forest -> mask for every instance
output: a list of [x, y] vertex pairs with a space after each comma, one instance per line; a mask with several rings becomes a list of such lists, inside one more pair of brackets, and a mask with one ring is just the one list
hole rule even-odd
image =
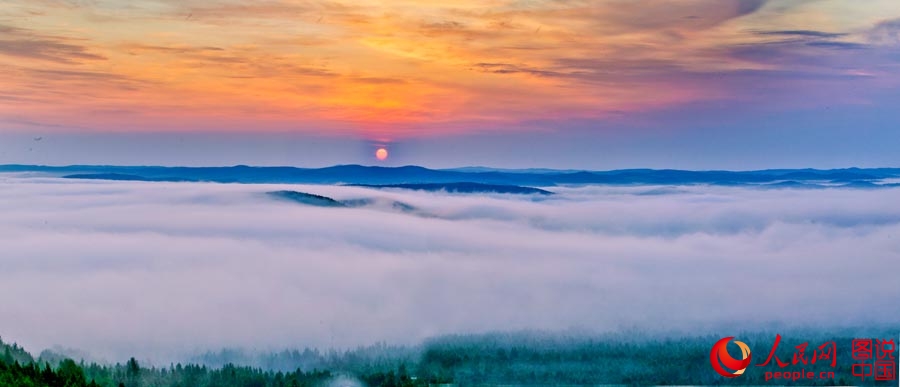
[[[133, 358], [118, 364], [101, 364], [76, 361], [46, 350], [36, 358], [17, 345], [0, 342], [0, 386], [123, 387], [220, 387], [348, 386], [504, 385], [585, 385], [608, 384], [637, 385], [754, 385], [765, 384], [764, 371], [782, 370], [776, 363], [760, 366], [772, 350], [776, 332], [741, 332], [733, 334], [753, 348], [753, 365], [740, 378], [726, 379], [713, 372], [709, 363], [711, 345], [721, 337], [715, 334], [669, 338], [636, 332], [601, 335], [566, 334], [537, 332], [442, 336], [430, 339], [417, 346], [391, 346], [380, 344], [343, 351], [293, 350], [264, 354], [254, 354], [236, 350], [225, 350], [199, 355], [190, 364], [146, 365]], [[834, 371], [834, 380], [798, 380], [795, 385], [893, 385], [897, 382], [876, 382], [852, 377], [851, 341], [862, 335], [858, 330], [829, 333], [802, 331], [784, 333], [774, 356], [789, 364], [784, 370]], [[807, 364], [792, 364], [798, 346], [808, 342], [807, 358], [813, 349], [826, 342], [835, 342], [836, 367], [825, 361]], [[888, 330], [866, 330], [866, 334], [888, 338], [897, 336]]]

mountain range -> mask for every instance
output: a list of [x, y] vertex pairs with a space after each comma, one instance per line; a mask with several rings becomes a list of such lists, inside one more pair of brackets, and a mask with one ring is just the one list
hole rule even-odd
[[858, 188], [872, 188], [898, 186], [897, 182], [885, 179], [900, 179], [900, 168], [852, 168], [823, 170], [817, 169], [776, 169], [749, 171], [734, 171], [714, 170], [698, 171], [663, 169], [630, 169], [603, 171], [532, 169], [515, 170], [474, 167], [451, 169], [430, 169], [418, 166], [387, 167], [352, 165], [342, 165], [320, 168], [231, 166], [221, 167], [104, 166], [100, 165], [45, 166], [34, 165], [0, 165], [0, 172], [25, 172], [65, 178], [143, 181], [196, 181], [230, 183], [285, 183], [366, 185], [402, 187], [409, 184], [473, 183], [490, 185], [550, 187], [560, 185], [606, 184], [611, 185], [672, 185], [695, 184], [728, 185], [765, 185], [774, 188], [810, 188], [834, 186], [844, 186]]

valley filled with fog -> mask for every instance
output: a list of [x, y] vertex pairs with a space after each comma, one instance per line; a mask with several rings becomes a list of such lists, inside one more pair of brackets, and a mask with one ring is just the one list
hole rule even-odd
[[[226, 347], [266, 350], [309, 347], [346, 348], [375, 343], [412, 344], [443, 334], [525, 330], [614, 332], [626, 329], [694, 333], [726, 327], [733, 329], [810, 325], [823, 328], [896, 323], [900, 292], [896, 278], [900, 263], [900, 188], [771, 189], [701, 185], [544, 187], [554, 195], [464, 194], [324, 185], [181, 183], [60, 179], [13, 173], [0, 175], [0, 333], [35, 352], [56, 346], [81, 350], [96, 359], [115, 361], [132, 356], [164, 362]], [[289, 190], [372, 205], [349, 208], [317, 207], [274, 198], [266, 192]]]

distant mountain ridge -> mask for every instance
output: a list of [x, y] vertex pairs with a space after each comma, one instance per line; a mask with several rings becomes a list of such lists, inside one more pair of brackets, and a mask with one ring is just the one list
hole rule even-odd
[[[900, 168], [852, 168], [823, 170], [813, 169], [778, 169], [751, 171], [725, 171], [719, 170], [697, 171], [662, 169], [631, 169], [604, 171], [584, 171], [536, 169], [516, 170], [505, 170], [476, 167], [452, 169], [430, 169], [418, 166], [387, 167], [352, 165], [340, 165], [322, 168], [275, 167], [254, 167], [242, 165], [227, 167], [97, 166], [82, 165], [64, 166], [0, 165], [0, 172], [29, 172], [69, 178], [148, 181], [199, 181], [229, 183], [281, 183], [381, 185], [467, 183], [546, 187], [558, 185], [606, 184], [613, 185], [648, 184], [667, 185], [690, 184], [739, 185], [760, 185], [796, 182], [810, 187], [844, 185], [861, 188], [869, 187], [894, 186], [898, 184], [882, 184], [884, 179], [900, 178]], [[786, 187], [790, 183], [777, 186]]]

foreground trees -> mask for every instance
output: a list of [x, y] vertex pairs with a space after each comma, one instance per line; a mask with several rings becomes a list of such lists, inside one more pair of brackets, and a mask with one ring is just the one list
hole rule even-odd
[[8, 349], [0, 359], [0, 386], [7, 387], [204, 387], [296, 387], [319, 386], [332, 379], [346, 381], [343, 385], [355, 386], [359, 385], [393, 387], [412, 387], [428, 385], [426, 380], [416, 381], [409, 376], [404, 365], [396, 370], [379, 371], [364, 375], [359, 379], [344, 375], [321, 370], [285, 372], [268, 371], [251, 367], [241, 367], [229, 364], [217, 369], [211, 369], [204, 366], [192, 365], [179, 365], [166, 368], [144, 368], [133, 358], [123, 365], [106, 366], [95, 364], [86, 365], [77, 363], [70, 359], [63, 359], [55, 369], [48, 363], [30, 362], [26, 364], [20, 363], [12, 354], [11, 347], [4, 345], [0, 340], [0, 345]]
[[[633, 385], [759, 385], [766, 384], [763, 371], [778, 371], [780, 366], [758, 367], [738, 378], [724, 379], [710, 368], [710, 350], [718, 335], [671, 338], [654, 337], [639, 332], [602, 336], [548, 334], [526, 333], [442, 336], [413, 347], [399, 347], [382, 344], [343, 352], [310, 350], [298, 351], [293, 350], [267, 354], [248, 354], [233, 350], [209, 353], [196, 359], [198, 363], [212, 365], [174, 364], [162, 368], [142, 366], [134, 357], [123, 364], [107, 365], [77, 363], [61, 355], [44, 353], [36, 360], [18, 346], [0, 343], [0, 386], [24, 387], [279, 387], [323, 386], [356, 387], [415, 387], [451, 383], [459, 385], [576, 385], [616, 384]], [[830, 362], [797, 365], [808, 371], [829, 370], [835, 373], [834, 379], [809, 381], [817, 385], [886, 385], [852, 378], [851, 342], [858, 332], [813, 332], [805, 331], [785, 332], [779, 356], [785, 360], [806, 341], [815, 343], [835, 341], [837, 350], [835, 365]], [[752, 333], [742, 332], [740, 338], [753, 348], [759, 364], [770, 350], [775, 332]], [[890, 338], [890, 329], [870, 329], [865, 333]], [[234, 364], [250, 364], [254, 366], [238, 366]]]

